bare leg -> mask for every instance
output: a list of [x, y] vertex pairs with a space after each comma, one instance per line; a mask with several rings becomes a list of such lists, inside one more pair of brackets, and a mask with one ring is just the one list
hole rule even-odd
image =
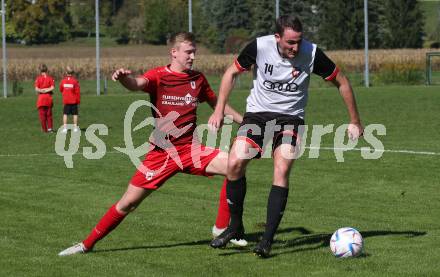
[[75, 127], [78, 126], [78, 115], [73, 115], [73, 123]]
[[66, 114], [63, 114], [63, 124], [65, 129], [67, 126], [67, 119], [68, 119]]

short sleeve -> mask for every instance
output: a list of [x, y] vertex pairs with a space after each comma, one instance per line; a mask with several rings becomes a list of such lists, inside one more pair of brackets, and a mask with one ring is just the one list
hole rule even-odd
[[151, 94], [155, 94], [157, 90], [157, 86], [158, 74], [157, 70], [153, 69], [144, 73], [141, 77], [145, 78], [147, 80], [147, 84], [143, 89], [143, 91]]
[[245, 71], [250, 69], [252, 65], [256, 63], [257, 49], [257, 42], [255, 38], [253, 41], [246, 45], [244, 49], [241, 51], [239, 55], [235, 61], [235, 64], [240, 71]]
[[313, 72], [314, 73], [320, 76], [327, 81], [330, 81], [334, 79], [339, 71], [335, 64], [320, 48], [316, 48], [314, 63]]
[[48, 87], [53, 86], [55, 87], [55, 83], [54, 78], [50, 77], [50, 86]]
[[203, 79], [202, 82], [201, 90], [199, 100], [201, 103], [207, 101], [209, 102], [214, 101], [218, 98], [210, 86], [205, 76], [203, 74], [201, 75]]

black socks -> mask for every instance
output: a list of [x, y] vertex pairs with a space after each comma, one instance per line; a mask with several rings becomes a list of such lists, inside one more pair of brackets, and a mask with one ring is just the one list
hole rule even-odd
[[[281, 220], [287, 203], [289, 190], [290, 189], [273, 185], [268, 198], [267, 209], [267, 215], [265, 232], [262, 238], [271, 242], [272, 242], [273, 238]], [[227, 200], [231, 216], [230, 227], [236, 230], [237, 229], [242, 227], [243, 204], [246, 192], [246, 178], [244, 177], [234, 181], [228, 180], [226, 189], [227, 193]]]
[[273, 185], [268, 198], [267, 211], [267, 215], [265, 232], [262, 238], [269, 241], [272, 241], [276, 231], [283, 216], [287, 201], [288, 197], [288, 193], [289, 189], [287, 188], [277, 186]]
[[231, 217], [230, 226], [234, 229], [240, 228], [242, 226], [243, 204], [246, 192], [246, 177], [244, 176], [237, 180], [232, 181], [228, 179], [226, 188], [227, 194], [227, 200], [230, 212]]

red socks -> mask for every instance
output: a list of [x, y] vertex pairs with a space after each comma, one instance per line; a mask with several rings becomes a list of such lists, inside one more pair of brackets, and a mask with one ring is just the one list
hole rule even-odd
[[122, 214], [116, 210], [116, 204], [114, 204], [106, 213], [101, 219], [89, 235], [83, 242], [84, 246], [89, 250], [92, 249], [96, 242], [102, 239], [122, 222], [126, 215], [127, 214]]
[[42, 129], [45, 132], [49, 131], [47, 130], [52, 130], [53, 126], [52, 109], [51, 107], [40, 107], [39, 109], [38, 107], [40, 121]]
[[230, 214], [228, 205], [227, 201], [226, 190], [227, 179], [225, 177], [220, 194], [218, 210], [217, 218], [216, 219], [215, 226], [220, 229], [222, 229], [228, 227], [230, 219]]
[[[98, 223], [88, 236], [83, 242], [84, 246], [89, 250], [91, 250], [97, 242], [103, 238], [119, 225], [123, 220], [127, 214], [122, 214], [116, 210], [116, 204], [114, 204], [105, 214]], [[226, 187], [227, 179], [225, 178], [220, 194], [218, 212], [216, 221], [215, 226], [222, 229], [228, 227], [230, 219], [230, 214], [226, 194]]]

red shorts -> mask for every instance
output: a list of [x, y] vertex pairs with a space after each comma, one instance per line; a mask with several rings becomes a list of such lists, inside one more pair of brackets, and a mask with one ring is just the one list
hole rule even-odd
[[137, 169], [130, 182], [133, 186], [142, 187], [148, 189], [156, 190], [167, 180], [178, 172], [189, 174], [203, 176], [210, 176], [214, 175], [206, 172], [206, 168], [213, 159], [219, 154], [220, 149], [208, 147], [201, 144], [188, 144], [186, 145], [179, 145], [172, 149], [164, 150], [156, 146], [152, 145], [143, 162]]

